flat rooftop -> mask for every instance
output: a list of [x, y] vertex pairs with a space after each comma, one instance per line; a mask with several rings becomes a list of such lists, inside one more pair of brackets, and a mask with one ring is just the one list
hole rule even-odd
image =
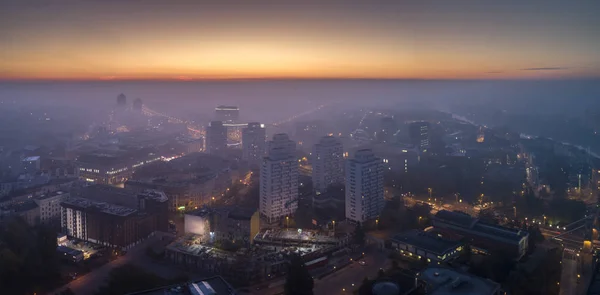
[[[497, 237], [518, 243], [522, 239], [528, 236], [528, 232], [524, 231], [481, 222], [478, 218], [474, 218], [467, 214], [462, 212], [444, 210], [440, 210], [435, 216], [435, 220], [434, 221], [441, 222], [450, 224], [490, 236]], [[434, 223], [435, 228], [435, 222]]]
[[280, 241], [316, 243], [337, 243], [338, 239], [332, 236], [326, 235], [322, 233], [315, 231], [306, 230], [298, 229], [268, 229], [260, 231], [255, 237], [254, 241]]
[[493, 295], [497, 293], [500, 288], [500, 284], [489, 280], [466, 273], [459, 272], [451, 269], [440, 267], [429, 267], [420, 273], [420, 277], [428, 286], [428, 294], [433, 295], [488, 295]]
[[27, 157], [22, 160], [24, 162], [31, 162], [40, 160], [40, 156], [29, 156], [31, 157]]
[[41, 196], [34, 198], [38, 200], [43, 200], [59, 196], [68, 196], [69, 194], [68, 192], [62, 191], [56, 191], [54, 192], [48, 193]]
[[106, 203], [123, 207], [133, 208], [137, 208], [137, 193], [126, 189], [97, 184], [76, 189], [71, 192], [71, 197], [82, 198], [99, 203]]
[[82, 198], [71, 198], [64, 201], [60, 204], [82, 209], [96, 209], [104, 213], [119, 216], [128, 216], [134, 214], [138, 210], [127, 207], [111, 204], [104, 202], [100, 202]]
[[398, 234], [392, 237], [391, 240], [396, 242], [408, 244], [427, 251], [441, 255], [449, 251], [454, 250], [462, 244], [456, 241], [452, 241], [445, 239], [439, 237], [430, 233], [425, 232], [418, 230], [411, 230], [406, 232]]
[[158, 202], [167, 202], [168, 198], [164, 192], [157, 190], [147, 189], [137, 194], [137, 196], [141, 196], [154, 200]]
[[237, 294], [232, 286], [220, 276], [212, 277], [197, 281], [167, 286], [149, 290], [134, 293], [130, 293], [130, 295], [169, 295], [173, 294], [182, 295], [233, 295]]

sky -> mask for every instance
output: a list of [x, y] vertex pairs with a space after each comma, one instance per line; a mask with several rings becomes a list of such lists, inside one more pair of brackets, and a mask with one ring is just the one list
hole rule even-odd
[[182, 0], [2, 0], [0, 4], [0, 79], [65, 80], [170, 80], [304, 78], [415, 79], [453, 79], [600, 78], [600, 1], [574, 0], [398, 0], [390, 1], [326, 0], [280, 1]]

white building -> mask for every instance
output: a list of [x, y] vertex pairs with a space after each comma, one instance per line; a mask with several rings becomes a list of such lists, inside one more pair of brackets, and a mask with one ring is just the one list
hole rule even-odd
[[316, 194], [318, 195], [325, 192], [330, 185], [339, 183], [340, 184], [344, 183], [344, 166], [343, 147], [340, 141], [332, 136], [325, 136], [313, 147], [312, 160], [312, 174], [313, 186]]
[[49, 193], [36, 198], [34, 200], [39, 207], [40, 213], [40, 222], [45, 225], [54, 221], [59, 221], [61, 216], [61, 207], [60, 203], [64, 200], [68, 199], [70, 194], [66, 192], [60, 191]]
[[40, 168], [41, 163], [40, 156], [30, 156], [32, 157], [27, 157], [22, 160], [22, 164], [23, 172], [31, 174], [33, 174], [41, 169]]
[[346, 166], [346, 186], [345, 190], [346, 198], [346, 218], [351, 221], [361, 223], [365, 221], [374, 219], [379, 216], [384, 206], [383, 171], [383, 163], [381, 159], [376, 157], [371, 149], [363, 149], [356, 152], [354, 158], [348, 160]]
[[255, 122], [250, 122], [247, 127], [242, 130], [242, 159], [248, 162], [252, 166], [260, 166], [261, 160], [265, 156], [266, 142], [266, 132], [264, 124], [262, 124]]
[[221, 121], [212, 121], [207, 128], [206, 133], [206, 145], [205, 152], [212, 154], [217, 154], [225, 151], [227, 147], [227, 130]]
[[298, 190], [298, 162], [295, 156], [296, 146], [295, 142], [289, 139], [288, 134], [277, 134], [273, 136], [273, 140], [268, 142], [268, 155], [263, 158], [262, 165], [260, 172], [260, 202], [259, 206], [261, 215], [271, 221], [294, 214], [297, 208]]

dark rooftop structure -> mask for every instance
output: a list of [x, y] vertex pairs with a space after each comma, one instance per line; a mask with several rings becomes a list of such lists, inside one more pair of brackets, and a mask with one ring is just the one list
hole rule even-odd
[[471, 228], [478, 220], [465, 213], [453, 211], [441, 210], [435, 216], [436, 219], [442, 219], [449, 223], [457, 225], [463, 227]]
[[450, 252], [461, 246], [460, 242], [448, 240], [429, 233], [417, 230], [411, 230], [406, 232], [398, 234], [392, 237], [392, 242], [400, 242], [405, 244], [409, 244], [413, 246], [424, 250], [430, 253], [433, 253], [438, 255], [442, 255], [448, 252]]
[[443, 235], [453, 235], [469, 239], [472, 245], [479, 248], [487, 250], [498, 250], [506, 252], [512, 252], [517, 259], [523, 257], [528, 247], [528, 238], [529, 234], [526, 231], [504, 227], [483, 222], [465, 213], [457, 211], [440, 210], [433, 218], [433, 227]]
[[185, 283], [162, 287], [134, 293], [130, 293], [130, 295], [202, 295], [235, 295], [237, 294], [232, 286], [220, 276], [215, 276], [198, 281]]
[[478, 218], [474, 218], [467, 214], [459, 211], [454, 211], [440, 210], [435, 216], [435, 220], [451, 224], [485, 234], [494, 236], [517, 243], [529, 234], [526, 231], [518, 230], [482, 222]]

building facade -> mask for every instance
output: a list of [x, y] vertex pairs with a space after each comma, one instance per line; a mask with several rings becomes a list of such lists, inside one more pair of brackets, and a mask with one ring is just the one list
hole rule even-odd
[[50, 224], [56, 221], [60, 221], [60, 214], [61, 210], [60, 203], [64, 200], [68, 199], [70, 194], [67, 192], [59, 191], [49, 193], [38, 197], [33, 200], [39, 205], [40, 215], [40, 222], [43, 224]]
[[157, 231], [168, 231], [168, 208], [167, 203], [168, 199], [164, 193], [157, 191], [147, 191], [137, 194], [129, 193], [125, 190], [115, 193], [114, 189], [91, 187], [78, 196], [69, 198], [61, 203], [61, 225], [63, 233], [79, 239], [114, 248], [127, 249], [140, 242]]
[[395, 235], [390, 240], [393, 249], [403, 256], [406, 257], [419, 260], [426, 259], [427, 262], [445, 262], [457, 258], [463, 249], [462, 245], [463, 244], [457, 241], [447, 240], [427, 232], [416, 230], [412, 230]]
[[409, 128], [409, 135], [411, 140], [414, 145], [418, 147], [422, 150], [429, 148], [430, 144], [430, 122], [421, 121], [419, 122], [414, 122], [410, 123]]
[[360, 223], [377, 218], [382, 211], [384, 206], [383, 171], [383, 163], [381, 159], [375, 156], [371, 149], [364, 149], [356, 152], [354, 158], [348, 160], [346, 164], [346, 179], [345, 183], [346, 205], [346, 217], [349, 221]]
[[219, 121], [231, 123], [233, 122], [237, 122], [239, 118], [239, 108], [235, 106], [224, 106], [222, 105], [215, 108], [215, 119]]
[[287, 216], [294, 214], [297, 208], [298, 194], [298, 162], [295, 156], [296, 146], [295, 142], [289, 139], [288, 134], [277, 134], [273, 136], [273, 140], [268, 142], [268, 155], [263, 158], [260, 174], [260, 200], [259, 206], [261, 215], [270, 221], [274, 221]]
[[264, 125], [256, 122], [252, 122], [247, 124], [249, 125], [242, 130], [242, 159], [248, 162], [250, 166], [259, 167], [262, 159], [265, 155], [266, 145], [266, 131]]
[[332, 136], [326, 136], [321, 138], [320, 142], [314, 145], [312, 156], [312, 177], [314, 190], [317, 195], [326, 192], [328, 187], [333, 184], [340, 184], [344, 183], [344, 152], [342, 144], [340, 141]]
[[225, 151], [227, 147], [227, 130], [225, 126], [223, 126], [223, 122], [219, 121], [211, 121], [206, 131], [206, 152], [213, 154], [217, 154]]

